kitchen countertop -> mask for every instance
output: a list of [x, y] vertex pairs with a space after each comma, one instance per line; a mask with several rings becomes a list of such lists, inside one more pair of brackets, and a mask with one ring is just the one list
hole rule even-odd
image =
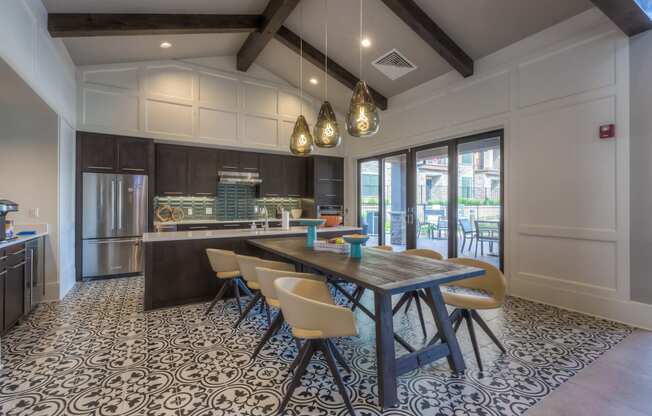
[[18, 238], [5, 242], [0, 242], [0, 249], [4, 249], [18, 244], [24, 243], [28, 241], [48, 235], [48, 231], [37, 231], [37, 233], [32, 235], [22, 236], [18, 236]]
[[[262, 223], [266, 220], [262, 219], [252, 219], [230, 220], [216, 220], [212, 219], [208, 220], [198, 220], [188, 219], [190, 220], [172, 221], [165, 222], [155, 221], [154, 224], [155, 226], [160, 225], [182, 225], [205, 224], [216, 224], [239, 223], [249, 223], [253, 222], [258, 223]], [[270, 218], [268, 222], [281, 222], [282, 220], [278, 218]], [[294, 219], [291, 218], [290, 221], [298, 221], [302, 218]]]
[[[250, 229], [220, 230], [215, 230], [163, 232], [145, 233], [143, 236], [143, 242], [147, 243], [177, 241], [211, 239], [243, 238], [258, 237], [264, 236], [274, 237], [292, 235], [301, 235], [307, 233], [307, 227], [292, 227], [288, 230], [274, 228], [266, 231], [259, 229], [255, 231]], [[317, 233], [346, 232], [353, 232], [358, 231], [362, 228], [354, 226], [338, 226], [336, 227], [322, 227], [317, 229]]]

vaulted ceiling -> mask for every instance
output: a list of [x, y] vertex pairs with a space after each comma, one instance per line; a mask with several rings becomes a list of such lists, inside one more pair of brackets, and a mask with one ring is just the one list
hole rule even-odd
[[[364, 0], [363, 34], [371, 40], [371, 46], [363, 50], [362, 69], [359, 62], [359, 0], [328, 0], [328, 15], [325, 14], [325, 0], [302, 0], [283, 23], [286, 27], [323, 52], [325, 22], [329, 22], [328, 54], [336, 62], [355, 76], [361, 76], [374, 88], [388, 98], [452, 70], [451, 65], [381, 0]], [[590, 8], [593, 4], [588, 0], [415, 0], [416, 5], [445, 32], [471, 59], [476, 60]], [[179, 59], [212, 56], [237, 55], [249, 33], [223, 33], [219, 34], [110, 36], [70, 38], [63, 39], [76, 65], [100, 64], [161, 59]], [[262, 14], [268, 4], [267, 0], [43, 0], [49, 13], [193, 13], [226, 14]], [[271, 39], [254, 62], [294, 85], [298, 84], [299, 61], [296, 53], [277, 40]], [[395, 48], [417, 66], [416, 70], [396, 80], [392, 81], [372, 66], [370, 62]], [[304, 86], [308, 92], [317, 97], [322, 96], [323, 72], [313, 64], [304, 61]], [[329, 97], [341, 110], [350, 96], [350, 89], [330, 78], [329, 83]], [[174, 46], [169, 49], [158, 48], [162, 40], [170, 41]], [[309, 84], [306, 80], [312, 75], [321, 81], [317, 86]]]

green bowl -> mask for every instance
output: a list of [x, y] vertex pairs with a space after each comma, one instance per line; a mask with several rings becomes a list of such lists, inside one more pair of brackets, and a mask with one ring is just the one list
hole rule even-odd
[[345, 235], [341, 237], [347, 242], [351, 244], [363, 244], [365, 243], [369, 240], [370, 236], [366, 235], [362, 237], [356, 237], [349, 235]]

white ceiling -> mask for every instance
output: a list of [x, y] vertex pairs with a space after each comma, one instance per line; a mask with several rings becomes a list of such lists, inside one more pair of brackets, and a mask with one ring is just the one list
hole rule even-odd
[[[474, 59], [481, 58], [526, 37], [586, 10], [592, 6], [590, 0], [416, 0], [422, 9], [432, 18]], [[364, 0], [364, 34], [372, 40], [372, 46], [364, 51], [362, 72], [369, 85], [389, 97], [414, 87], [449, 71], [451, 67], [401, 20], [379, 0]], [[247, 34], [207, 34], [198, 35], [107, 37], [66, 39], [65, 43], [75, 63], [80, 65], [174, 58], [186, 58], [236, 54]], [[269, 0], [42, 0], [49, 12], [89, 12], [212, 13], [235, 14], [261, 13]], [[334, 60], [354, 74], [359, 75], [359, 2], [354, 0], [328, 0], [329, 54]], [[325, 21], [324, 0], [303, 0], [286, 21], [287, 26], [323, 52]], [[278, 42], [272, 41], [255, 62], [293, 84], [298, 85], [298, 60], [295, 54]], [[419, 68], [398, 80], [391, 81], [370, 65], [372, 61], [393, 48], [398, 49]], [[339, 101], [336, 97], [351, 95], [349, 90], [331, 80], [333, 102]], [[306, 75], [324, 76], [313, 66], [306, 63]], [[175, 44], [171, 49], [163, 50], [157, 47], [164, 38]], [[317, 87], [307, 85], [313, 95], [320, 96], [322, 83]]]

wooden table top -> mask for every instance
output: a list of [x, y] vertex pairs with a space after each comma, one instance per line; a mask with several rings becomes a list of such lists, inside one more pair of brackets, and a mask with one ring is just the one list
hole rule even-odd
[[444, 284], [472, 277], [482, 276], [486, 273], [483, 269], [465, 266], [452, 263], [387, 251], [363, 247], [363, 255], [361, 259], [352, 259], [346, 254], [312, 250], [306, 246], [305, 238], [285, 238], [248, 240], [248, 243], [263, 250], [317, 270], [328, 275], [332, 275], [357, 284], [374, 291], [385, 294], [396, 294], [440, 284]]

